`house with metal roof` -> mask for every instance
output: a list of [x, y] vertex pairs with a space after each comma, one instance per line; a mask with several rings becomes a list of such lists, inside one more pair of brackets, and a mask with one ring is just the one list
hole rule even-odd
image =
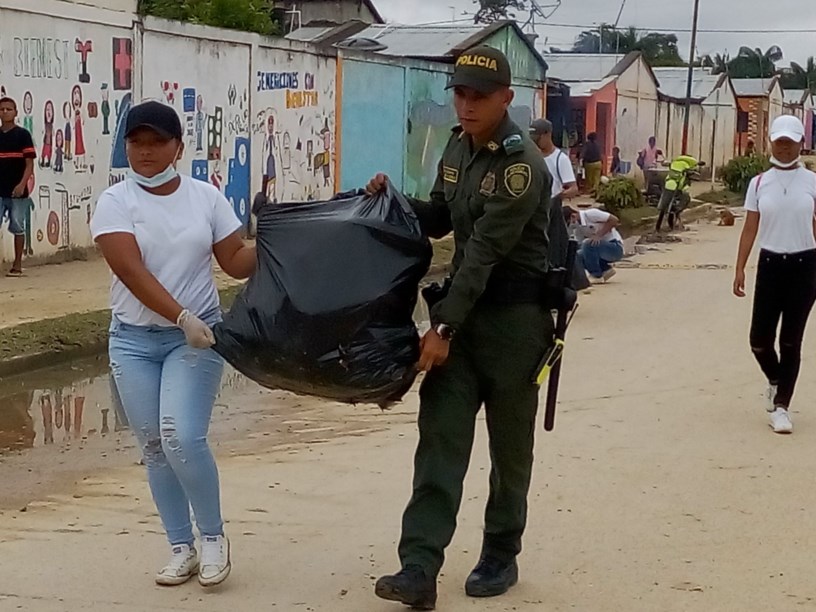
[[338, 25], [353, 21], [358, 21], [381, 24], [386, 23], [372, 0], [272, 0], [272, 10], [283, 25], [283, 31], [289, 33], [313, 21], [330, 21]]
[[[720, 167], [734, 157], [736, 145], [737, 97], [730, 80], [726, 74], [714, 75], [704, 69], [697, 68], [693, 72], [692, 80], [691, 105], [687, 152], [715, 168]], [[688, 68], [684, 67], [653, 68], [659, 83], [658, 128], [657, 135], [665, 155], [670, 159], [683, 153], [683, 137], [688, 77]]]
[[437, 177], [438, 163], [457, 120], [452, 103], [452, 93], [446, 89], [456, 60], [461, 53], [474, 46], [487, 45], [501, 50], [508, 56], [513, 73], [513, 88], [516, 95], [509, 111], [514, 121], [523, 128], [545, 114], [547, 64], [515, 21], [502, 21], [486, 27], [473, 25], [413, 26], [375, 24], [334, 44], [342, 77], [340, 84], [342, 106], [340, 116], [344, 129], [337, 131], [342, 160], [341, 189], [352, 188], [365, 183], [374, 171], [383, 170], [403, 192], [416, 197], [427, 197]]
[[742, 154], [746, 149], [749, 141], [754, 141], [757, 152], [764, 153], [768, 147], [769, 129], [773, 120], [784, 113], [784, 94], [778, 76], [766, 79], [732, 79], [733, 86], [736, 93], [739, 106], [737, 124], [737, 145], [738, 153]]
[[793, 89], [783, 91], [784, 107], [784, 113], [794, 115], [800, 118], [805, 126], [806, 139], [805, 146], [806, 150], [813, 150], [814, 138], [814, 110], [815, 106], [813, 94], [809, 90]]
[[578, 142], [582, 143], [588, 133], [595, 132], [607, 160], [611, 162], [613, 146], [620, 147], [622, 160], [633, 162], [650, 137], [656, 134], [658, 97], [657, 80], [651, 68], [638, 51], [623, 56], [614, 54], [581, 54], [569, 53], [545, 54], [544, 59], [549, 67], [548, 76], [564, 82], [570, 87], [573, 120]]

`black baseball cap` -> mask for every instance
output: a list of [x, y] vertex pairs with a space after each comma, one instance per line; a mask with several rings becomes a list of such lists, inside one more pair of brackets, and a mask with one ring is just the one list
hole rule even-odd
[[530, 126], [529, 133], [534, 136], [540, 136], [546, 134], [551, 134], [553, 131], [553, 124], [549, 120], [541, 118], [534, 121]]
[[448, 89], [460, 86], [474, 89], [482, 93], [491, 94], [502, 88], [510, 86], [512, 81], [511, 69], [506, 55], [497, 49], [486, 46], [479, 46], [464, 52], [457, 59], [453, 75], [448, 85]]
[[147, 101], [132, 107], [127, 116], [125, 128], [125, 137], [129, 136], [136, 130], [140, 128], [150, 128], [166, 138], [182, 140], [183, 134], [180, 120], [174, 109], [157, 101]]

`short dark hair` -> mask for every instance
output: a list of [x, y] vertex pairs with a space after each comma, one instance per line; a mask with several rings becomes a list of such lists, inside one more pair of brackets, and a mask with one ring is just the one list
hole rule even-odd
[[11, 103], [14, 107], [15, 110], [17, 110], [17, 104], [15, 100], [12, 98], [7, 96], [5, 97], [0, 98], [0, 104], [7, 103]]
[[587, 135], [587, 140], [591, 142], [595, 142], [597, 139], [597, 134], [596, 132], [592, 132]]
[[572, 219], [572, 215], [580, 215], [580, 211], [570, 206], [564, 206], [562, 209], [562, 213], [564, 217], [565, 222], [569, 225]]

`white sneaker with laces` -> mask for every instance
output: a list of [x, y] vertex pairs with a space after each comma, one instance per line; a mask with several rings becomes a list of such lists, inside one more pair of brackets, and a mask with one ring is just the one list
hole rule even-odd
[[230, 549], [229, 540], [223, 535], [221, 536], [203, 536], [201, 545], [202, 551], [199, 572], [199, 582], [202, 586], [207, 587], [215, 586], [223, 582], [229, 575], [231, 570]]
[[172, 551], [172, 556], [169, 563], [157, 574], [155, 580], [158, 585], [165, 586], [177, 586], [185, 583], [193, 577], [198, 571], [199, 565], [197, 552], [195, 548], [185, 544], [173, 546]]
[[774, 432], [780, 434], [789, 434], [793, 432], [793, 425], [787, 410], [783, 408], [776, 408], [775, 411], [770, 414], [770, 424]]
[[766, 394], [768, 402], [766, 408], [767, 412], [772, 413], [776, 410], [775, 401], [776, 396], [778, 389], [778, 385], [769, 384]]
[[602, 278], [604, 282], [607, 282], [611, 280], [616, 274], [616, 270], [613, 268], [609, 268], [608, 270], [603, 273]]

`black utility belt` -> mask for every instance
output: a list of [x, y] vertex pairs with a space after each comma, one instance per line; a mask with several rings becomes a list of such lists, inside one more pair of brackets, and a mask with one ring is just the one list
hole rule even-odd
[[548, 278], [539, 279], [491, 279], [488, 284], [481, 298], [483, 302], [494, 304], [510, 305], [517, 304], [546, 304], [556, 300], [559, 290], [551, 285]]

